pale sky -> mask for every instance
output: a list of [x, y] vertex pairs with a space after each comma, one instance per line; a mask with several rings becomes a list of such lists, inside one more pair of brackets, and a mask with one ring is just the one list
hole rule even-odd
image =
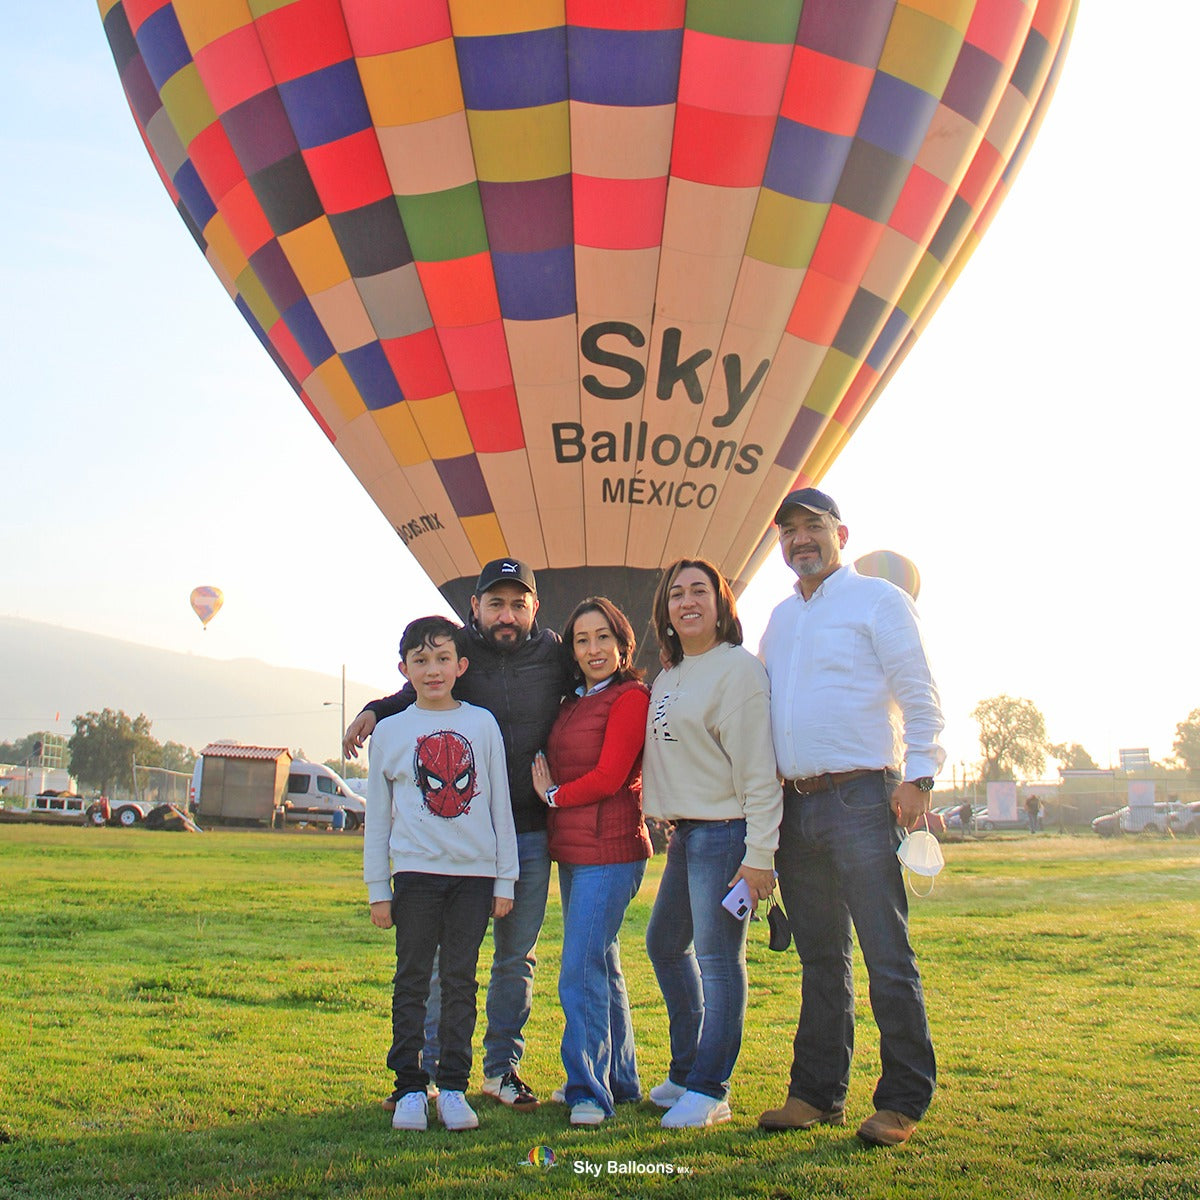
[[[1200, 413], [1190, 361], [1197, 307], [1191, 288], [1200, 263], [1190, 210], [1194, 54], [1200, 13], [1179, 0], [1141, 19], [1128, 7], [1084, 3], [1064, 72], [1038, 141], [974, 259], [822, 486], [836, 497], [851, 532], [850, 557], [885, 547], [912, 557], [923, 575], [919, 606], [942, 694], [950, 763], [978, 760], [974, 704], [1001, 691], [1031, 699], [1043, 710], [1052, 740], [1081, 742], [1103, 766], [1123, 747], [1149, 746], [1156, 759], [1170, 754], [1176, 724], [1200, 703], [1200, 646], [1194, 619], [1200, 563], [1194, 544]], [[5, 375], [0, 612], [196, 654], [313, 669], [393, 690], [397, 633], [410, 617], [446, 607], [257, 343], [172, 209], [130, 116], [94, 4], [81, 0], [15, 8], [0, 47], [0, 126], [6, 183], [0, 191]], [[740, 604], [751, 647], [793, 576], [775, 561], [756, 578]], [[227, 606], [204, 633], [187, 604], [196, 584], [223, 587]], [[0, 690], [0, 716], [19, 701], [19, 680]]]

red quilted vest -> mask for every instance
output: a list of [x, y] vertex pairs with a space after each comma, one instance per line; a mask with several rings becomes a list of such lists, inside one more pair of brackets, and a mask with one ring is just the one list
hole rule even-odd
[[[650, 857], [653, 852], [641, 811], [641, 748], [623, 785], [612, 796], [593, 804], [549, 810], [548, 817], [549, 852], [552, 860], [577, 865], [591, 865], [638, 861]], [[590, 696], [565, 700], [548, 738], [546, 752], [553, 779], [561, 785], [579, 778], [595, 767], [602, 748], [610, 710], [618, 698], [632, 688], [646, 688], [635, 680], [611, 685]]]

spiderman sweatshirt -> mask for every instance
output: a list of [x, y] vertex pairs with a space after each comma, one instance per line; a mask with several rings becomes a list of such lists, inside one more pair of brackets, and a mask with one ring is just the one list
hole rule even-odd
[[462, 701], [454, 710], [429, 710], [413, 706], [378, 723], [371, 740], [363, 856], [369, 903], [392, 898], [391, 875], [401, 872], [486, 877], [495, 879], [494, 896], [512, 898], [519, 872], [517, 847], [503, 744], [496, 719], [486, 710]]

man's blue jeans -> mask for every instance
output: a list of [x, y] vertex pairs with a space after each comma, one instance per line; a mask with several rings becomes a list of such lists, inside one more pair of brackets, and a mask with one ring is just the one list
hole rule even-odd
[[535, 831], [517, 834], [520, 876], [516, 884], [513, 908], [504, 918], [493, 921], [494, 954], [486, 1002], [487, 1027], [483, 1041], [483, 1075], [494, 1078], [516, 1070], [524, 1053], [523, 1030], [531, 1010], [537, 940], [544, 921], [550, 876], [550, 864], [546, 831]]
[[740, 1051], [747, 996], [745, 952], [747, 924], [728, 913], [720, 904], [745, 855], [745, 820], [678, 821], [668, 847], [666, 864], [646, 934], [647, 947], [668, 1011], [671, 1053], [669, 1080], [686, 1089], [719, 1099], [727, 1097], [729, 1080]]
[[558, 864], [564, 927], [559, 992], [565, 1023], [561, 1047], [566, 1076], [565, 1096], [568, 1106], [591, 1099], [612, 1116], [615, 1103], [641, 1100], [629, 1001], [620, 959], [618, 934], [628, 905], [638, 891], [645, 873], [645, 861], [595, 865]]
[[779, 886], [802, 965], [801, 1005], [788, 1093], [821, 1110], [841, 1109], [847, 1097], [854, 1040], [854, 1005], [851, 928], [856, 932], [867, 970], [872, 1011], [880, 1033], [882, 1072], [874, 1093], [875, 1109], [889, 1109], [919, 1119], [926, 1112], [935, 1088], [936, 1070], [919, 971], [909, 942], [907, 896], [896, 852], [900, 839], [890, 804], [897, 776], [880, 771], [805, 797], [786, 789], [776, 864]]

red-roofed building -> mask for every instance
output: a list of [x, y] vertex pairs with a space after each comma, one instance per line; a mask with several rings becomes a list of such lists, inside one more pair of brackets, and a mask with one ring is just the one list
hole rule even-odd
[[233, 743], [212, 743], [201, 751], [202, 769], [195, 805], [199, 816], [218, 820], [271, 822], [285, 801], [292, 756], [286, 748], [249, 746]]

